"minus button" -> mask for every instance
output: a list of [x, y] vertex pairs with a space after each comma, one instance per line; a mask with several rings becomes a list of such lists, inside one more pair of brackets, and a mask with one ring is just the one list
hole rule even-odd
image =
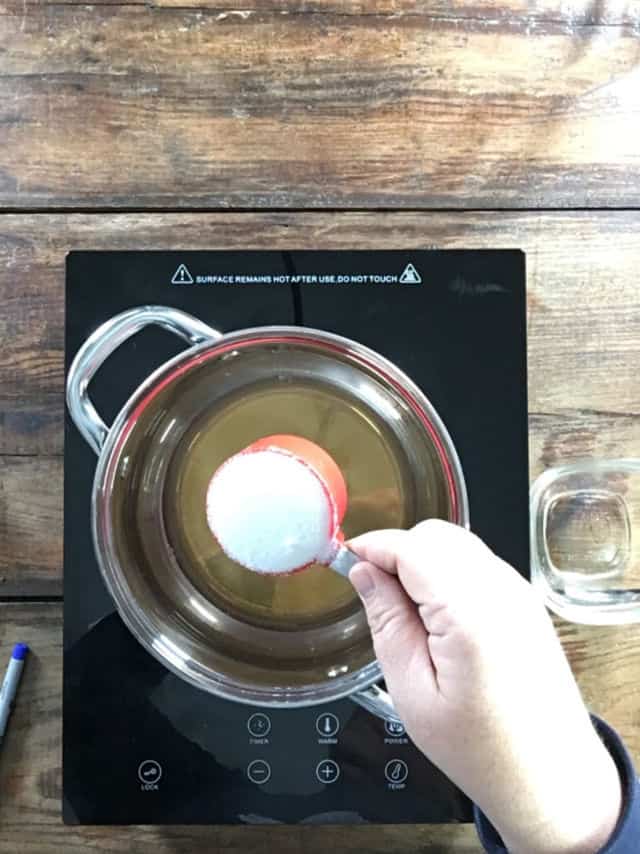
[[255, 759], [247, 766], [247, 775], [249, 780], [257, 785], [261, 785], [267, 782], [271, 776], [271, 767], [267, 761], [259, 759]]

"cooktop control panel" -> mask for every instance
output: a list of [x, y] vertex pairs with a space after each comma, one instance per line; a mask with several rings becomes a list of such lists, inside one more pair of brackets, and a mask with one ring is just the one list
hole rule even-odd
[[[306, 822], [331, 823], [369, 821], [398, 822], [437, 821], [444, 812], [457, 822], [471, 820], [470, 804], [444, 776], [415, 749], [401, 724], [377, 719], [348, 698], [328, 705], [292, 710], [249, 707], [210, 697], [169, 673], [137, 644], [115, 614], [96, 625], [93, 637], [82, 643], [70, 655], [70, 667], [82, 676], [77, 684], [66, 686], [65, 751], [65, 820], [74, 823], [239, 823]], [[102, 658], [100, 670], [92, 670], [90, 660], [100, 647], [115, 652]], [[84, 667], [76, 663], [79, 655], [85, 657]], [[127, 672], [123, 673], [123, 654]]]

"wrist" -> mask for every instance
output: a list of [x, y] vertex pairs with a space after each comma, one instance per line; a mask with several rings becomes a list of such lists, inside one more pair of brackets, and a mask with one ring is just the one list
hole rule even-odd
[[610, 754], [592, 728], [587, 742], [562, 752], [559, 760], [549, 764], [544, 780], [538, 776], [536, 789], [532, 786], [525, 790], [526, 801], [518, 804], [518, 797], [508, 813], [498, 817], [495, 825], [510, 854], [597, 854], [606, 844], [614, 832], [622, 810], [623, 795], [619, 773]]

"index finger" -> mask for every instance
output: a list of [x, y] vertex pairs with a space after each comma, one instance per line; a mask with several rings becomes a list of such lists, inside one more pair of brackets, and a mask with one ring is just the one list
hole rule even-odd
[[358, 536], [347, 543], [349, 549], [364, 561], [372, 563], [381, 569], [391, 574], [397, 575], [400, 556], [404, 550], [403, 546], [407, 543], [408, 532], [400, 529], [381, 529]]
[[453, 524], [434, 519], [420, 523], [409, 531], [397, 530], [384, 530], [371, 532], [353, 540], [349, 546], [358, 556], [378, 566], [387, 572], [398, 576], [405, 590], [417, 605], [435, 601], [450, 603], [469, 596], [470, 584], [478, 570], [479, 564], [484, 563], [491, 554], [490, 550], [473, 534]]

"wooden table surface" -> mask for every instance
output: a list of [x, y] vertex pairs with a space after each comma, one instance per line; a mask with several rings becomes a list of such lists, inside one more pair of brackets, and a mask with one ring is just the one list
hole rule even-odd
[[[519, 247], [527, 252], [529, 328], [531, 477], [557, 462], [585, 457], [640, 456], [640, 5], [639, 0], [456, 0], [247, 0], [238, 9], [232, 0], [106, 0], [90, 6], [71, 0], [0, 0], [0, 638], [0, 664], [18, 638], [34, 647], [9, 733], [0, 755], [0, 852], [109, 852], [282, 851], [479, 852], [472, 827], [234, 828], [64, 828], [60, 816], [64, 257], [69, 249]], [[640, 627], [592, 628], [556, 623], [588, 704], [617, 727], [640, 763]]]

